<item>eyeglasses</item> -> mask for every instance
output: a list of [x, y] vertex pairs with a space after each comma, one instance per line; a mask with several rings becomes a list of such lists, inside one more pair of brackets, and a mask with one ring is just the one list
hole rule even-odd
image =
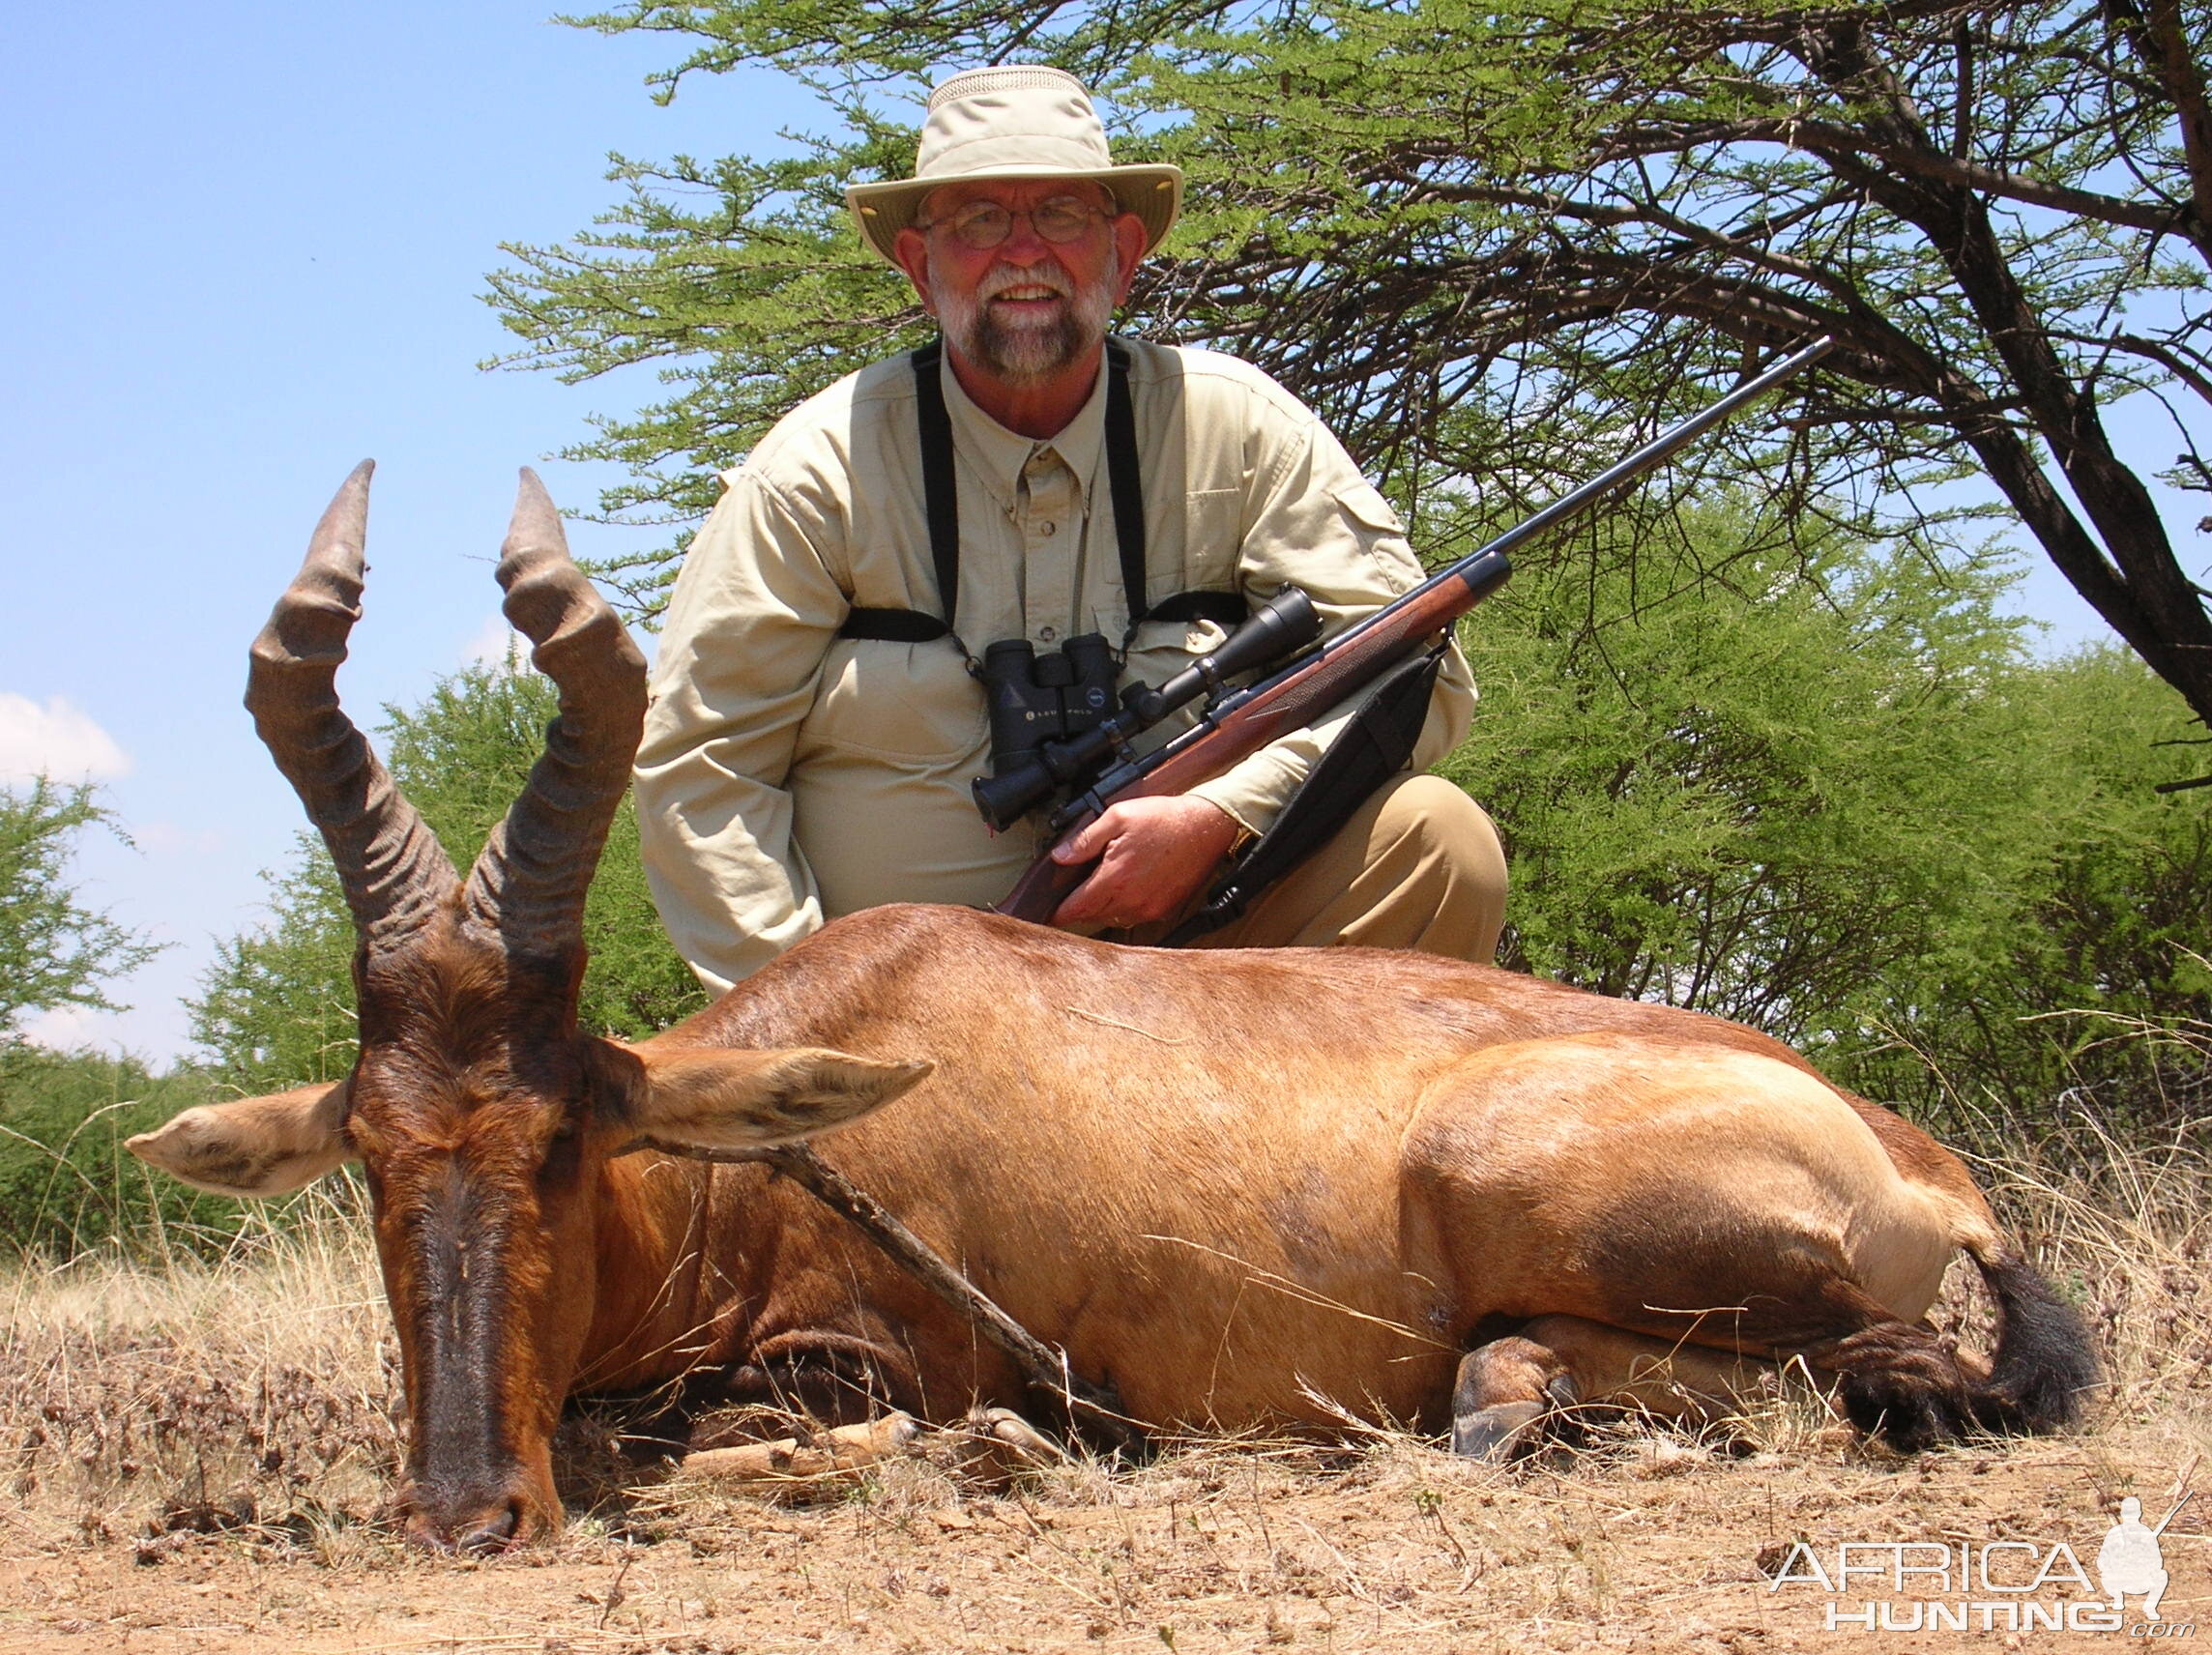
[[924, 231], [944, 225], [962, 243], [973, 250], [987, 250], [1004, 244], [1012, 233], [1016, 218], [1027, 218], [1040, 239], [1053, 244], [1069, 244], [1085, 235], [1093, 221], [1109, 216], [1100, 209], [1072, 197], [1054, 197], [1023, 213], [991, 201], [972, 201], [939, 218], [917, 223], [916, 227]]

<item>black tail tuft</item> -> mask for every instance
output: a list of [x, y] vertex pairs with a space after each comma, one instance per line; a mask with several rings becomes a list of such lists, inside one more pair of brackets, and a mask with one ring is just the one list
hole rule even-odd
[[2061, 1299], [2018, 1251], [2008, 1245], [1990, 1257], [1974, 1259], [2000, 1310], [1999, 1336], [1989, 1379], [1972, 1388], [1975, 1423], [1987, 1430], [2024, 1433], [2051, 1430], [2073, 1423], [2103, 1379], [2090, 1335], [2080, 1314]]

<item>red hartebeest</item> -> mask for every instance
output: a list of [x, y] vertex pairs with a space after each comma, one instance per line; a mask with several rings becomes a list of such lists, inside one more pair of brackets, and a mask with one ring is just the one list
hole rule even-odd
[[[580, 909], [641, 728], [645, 669], [617, 619], [568, 559], [557, 514], [528, 471], [498, 571], [508, 611], [562, 697], [531, 782], [464, 881], [338, 708], [334, 681], [360, 595], [369, 467], [344, 484], [255, 648], [247, 706], [331, 849], [358, 927], [359, 1061], [343, 1083], [188, 1111], [131, 1147], [202, 1188], [265, 1196], [359, 1160], [401, 1347], [411, 1431], [402, 1501], [416, 1539], [476, 1550], [524, 1540], [559, 1521], [547, 1445], [565, 1398], [718, 1369], [738, 1390], [836, 1378], [926, 1415], [1021, 1401], [1021, 1376], [948, 1308], [788, 1179], [635, 1147], [757, 1146], [841, 1127], [832, 1159], [1133, 1417], [1165, 1425], [1325, 1420], [1327, 1406], [1441, 1425], [1463, 1452], [1509, 1452], [1549, 1409], [1574, 1400], [1680, 1406], [1680, 1384], [1717, 1389], [1738, 1360], [1797, 1357], [1833, 1377], [1852, 1417], [1907, 1447], [1971, 1429], [2035, 1429], [2069, 1419], [2096, 1373], [2082, 1329], [1999, 1230], [1961, 1164], [1907, 1122], [1829, 1086], [1790, 1050], [1739, 1026], [1428, 956], [1363, 951], [1174, 952], [1121, 948], [970, 911], [893, 907], [839, 919], [682, 1026], [635, 1047], [579, 1032]], [[1963, 1362], [1921, 1320], [1958, 1249], [1977, 1263], [2004, 1319], [1993, 1363]]]

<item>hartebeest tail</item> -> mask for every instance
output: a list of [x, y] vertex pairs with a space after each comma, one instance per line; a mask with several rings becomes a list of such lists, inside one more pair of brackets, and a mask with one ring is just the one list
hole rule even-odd
[[1809, 1346], [1803, 1352], [1815, 1366], [1837, 1375], [1839, 1399], [1854, 1424], [1907, 1452], [1976, 1434], [2023, 1435], [2058, 1429], [2075, 1422], [2101, 1377], [2086, 1328], [2078, 1313], [2058, 1297], [2009, 1238], [1984, 1234], [1962, 1242], [1996, 1303], [1998, 1342], [1987, 1365], [1960, 1356], [1950, 1341], [1924, 1325], [1881, 1317], [1843, 1339]]
[[2012, 1433], [2042, 1432], [2073, 1424], [2081, 1415], [2086, 1397], [2103, 1382], [2089, 1332], [2081, 1315], [2058, 1295], [2009, 1239], [1998, 1248], [1969, 1252], [1998, 1308], [2001, 1327], [1987, 1381], [1977, 1389], [1975, 1420], [1983, 1429]]

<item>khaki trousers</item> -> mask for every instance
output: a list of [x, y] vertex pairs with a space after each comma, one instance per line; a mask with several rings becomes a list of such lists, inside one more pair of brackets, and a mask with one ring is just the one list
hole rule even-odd
[[[1486, 964], [1493, 962], [1504, 915], [1508, 872], [1498, 835], [1487, 814], [1451, 782], [1425, 774], [1408, 774], [1385, 785], [1320, 851], [1252, 903], [1240, 918], [1192, 944], [1204, 948], [1353, 945], [1420, 950]], [[1173, 927], [1145, 927], [1128, 940], [1150, 943]]]

